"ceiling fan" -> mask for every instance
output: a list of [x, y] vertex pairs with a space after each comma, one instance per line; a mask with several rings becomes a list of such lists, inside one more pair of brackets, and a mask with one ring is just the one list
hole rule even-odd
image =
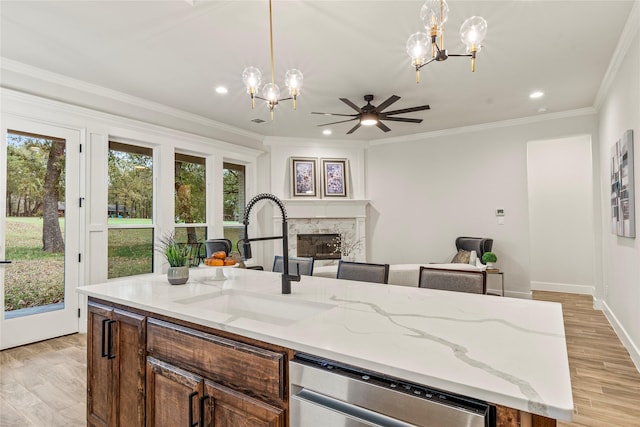
[[350, 119], [318, 125], [319, 126], [324, 126], [358, 120], [358, 123], [346, 133], [350, 134], [354, 132], [362, 125], [366, 126], [375, 125], [385, 132], [392, 130], [384, 124], [381, 120], [414, 123], [421, 123], [423, 119], [419, 119], [396, 117], [390, 117], [398, 114], [402, 114], [416, 111], [429, 110], [430, 106], [426, 105], [384, 112], [383, 111], [401, 98], [399, 96], [393, 95], [377, 106], [371, 105], [371, 101], [374, 99], [374, 95], [365, 95], [364, 100], [368, 103], [360, 108], [348, 99], [344, 98], [338, 98], [343, 102], [358, 112], [357, 114], [348, 114], [330, 113], [312, 112], [312, 114], [317, 114], [338, 116], [351, 117]]

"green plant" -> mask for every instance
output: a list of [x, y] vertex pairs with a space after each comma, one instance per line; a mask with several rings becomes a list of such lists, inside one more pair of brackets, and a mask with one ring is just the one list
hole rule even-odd
[[482, 262], [485, 264], [491, 262], [489, 263], [493, 263], [497, 261], [497, 256], [492, 252], [485, 252], [482, 256]]
[[166, 236], [165, 236], [159, 240], [160, 244], [158, 249], [165, 257], [171, 268], [172, 267], [180, 267], [188, 265], [191, 255], [192, 248], [191, 245], [179, 243], [175, 241], [175, 235], [172, 233]]

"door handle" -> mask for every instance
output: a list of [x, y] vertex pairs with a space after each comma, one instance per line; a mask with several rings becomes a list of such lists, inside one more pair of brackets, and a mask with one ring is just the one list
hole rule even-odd
[[113, 359], [116, 357], [115, 354], [112, 354], [112, 344], [113, 340], [112, 333], [112, 328], [111, 326], [117, 322], [113, 320], [109, 320], [107, 326], [107, 358], [109, 359]]
[[198, 391], [193, 391], [195, 392], [190, 393], [188, 397], [189, 411], [188, 410], [189, 418], [189, 423], [188, 427], [197, 427], [198, 423], [196, 421], [194, 424], [193, 420], [194, 416], [193, 411], [193, 398], [197, 396], [198, 395]]
[[0, 264], [10, 264], [13, 262], [10, 260], [0, 260]]
[[209, 395], [205, 395], [198, 400], [200, 400], [199, 411], [200, 411], [199, 416], [199, 421], [200, 427], [205, 427], [205, 415], [204, 417], [205, 411], [205, 406], [204, 402], [209, 398]]
[[110, 320], [108, 318], [102, 320], [102, 340], [101, 353], [101, 357], [106, 357], [108, 356], [107, 341], [110, 339], [107, 335], [107, 324]]

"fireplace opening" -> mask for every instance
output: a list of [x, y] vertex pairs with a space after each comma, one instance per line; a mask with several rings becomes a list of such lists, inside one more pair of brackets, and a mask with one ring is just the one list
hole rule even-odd
[[339, 243], [340, 238], [339, 234], [325, 234], [297, 234], [297, 257], [312, 257], [316, 260], [328, 260], [341, 259], [341, 255]]

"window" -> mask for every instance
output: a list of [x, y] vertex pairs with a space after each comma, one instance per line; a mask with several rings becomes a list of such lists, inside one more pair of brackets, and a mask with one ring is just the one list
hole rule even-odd
[[205, 256], [206, 252], [203, 243], [207, 238], [206, 213], [206, 173], [205, 158], [183, 154], [176, 153], [174, 165], [174, 181], [175, 189], [174, 193], [175, 219], [175, 237], [177, 242], [187, 243], [197, 250], [195, 256], [191, 265], [198, 266], [198, 256]]
[[153, 211], [153, 153], [151, 148], [110, 141], [108, 156], [108, 256], [108, 278], [122, 277], [153, 272], [153, 252], [154, 232], [152, 215]]
[[244, 236], [243, 225], [244, 208], [246, 205], [245, 188], [245, 166], [231, 163], [223, 163], [223, 193], [224, 237], [232, 241], [232, 248], [236, 250], [238, 240]]

